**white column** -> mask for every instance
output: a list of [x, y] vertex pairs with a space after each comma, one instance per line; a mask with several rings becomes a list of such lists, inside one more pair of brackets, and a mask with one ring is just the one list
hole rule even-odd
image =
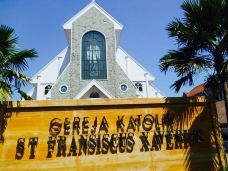
[[125, 61], [126, 73], [129, 78], [128, 64], [128, 58], [130, 57], [126, 56], [125, 57]]
[[37, 88], [36, 86], [37, 90], [36, 95], [36, 100], [40, 100], [41, 99], [41, 95], [40, 84], [40, 77], [42, 76], [38, 75], [37, 76]]
[[149, 85], [148, 80], [148, 73], [144, 73], [145, 80], [146, 84], [146, 97], [149, 97], [148, 88]]

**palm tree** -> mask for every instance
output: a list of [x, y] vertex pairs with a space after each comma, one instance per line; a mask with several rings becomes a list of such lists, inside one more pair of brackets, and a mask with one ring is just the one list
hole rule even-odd
[[194, 77], [203, 72], [208, 75], [207, 83], [207, 87], [210, 87], [214, 94], [222, 90], [224, 96], [226, 107], [226, 111], [228, 111], [228, 86], [227, 88], [228, 74], [228, 34], [228, 0], [185, 0], [181, 6], [184, 15], [182, 19], [175, 19], [169, 23], [166, 29], [168, 31], [169, 37], [174, 38], [177, 43], [177, 50], [170, 50], [167, 55], [166, 55], [160, 59], [160, 70], [166, 73], [169, 70], [174, 71], [179, 79], [170, 86], [177, 92], [179, 91], [181, 87], [187, 84], [192, 86], [194, 83]]
[[25, 50], [19, 51], [17, 47], [17, 43], [18, 39], [14, 34], [14, 29], [5, 25], [0, 25], [0, 92], [1, 100], [5, 100], [12, 96], [14, 91], [15, 91], [20, 94], [22, 98], [27, 99], [32, 99], [26, 93], [21, 90], [21, 87], [26, 85], [30, 80], [27, 76], [22, 73], [22, 72], [29, 68], [28, 67], [27, 59], [32, 59], [37, 56], [37, 52], [33, 49], [29, 50]]
[[3, 91], [4, 90], [0, 89], [0, 101], [5, 101], [10, 99], [10, 96]]

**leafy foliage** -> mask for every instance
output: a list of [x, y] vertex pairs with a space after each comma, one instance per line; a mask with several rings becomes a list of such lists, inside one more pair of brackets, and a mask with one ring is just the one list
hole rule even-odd
[[176, 73], [179, 79], [172, 84], [171, 89], [172, 87], [177, 93], [183, 85], [194, 85], [194, 77], [203, 72], [208, 73], [208, 70], [212, 71], [213, 75], [208, 75], [208, 82], [207, 86], [215, 89], [215, 83], [220, 85], [216, 87], [221, 89], [221, 84], [225, 83], [227, 76], [228, 45], [228, 0], [185, 0], [181, 6], [185, 16], [181, 19], [175, 19], [169, 23], [166, 29], [168, 32], [169, 37], [174, 38], [178, 44], [177, 50], [170, 50], [165, 56], [160, 59], [160, 68], [162, 72], [172, 71]]
[[30, 59], [37, 57], [37, 52], [33, 49], [29, 50], [25, 50], [19, 51], [17, 47], [18, 39], [18, 38], [14, 36], [14, 29], [5, 25], [0, 25], [0, 95], [2, 100], [3, 100], [7, 99], [12, 96], [14, 91], [16, 91], [25, 99], [32, 99], [28, 95], [21, 90], [21, 87], [26, 85], [30, 80], [27, 76], [22, 73], [24, 71], [29, 68], [27, 60]]

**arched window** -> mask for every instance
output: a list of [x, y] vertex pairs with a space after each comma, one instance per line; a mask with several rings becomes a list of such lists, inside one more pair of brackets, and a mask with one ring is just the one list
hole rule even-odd
[[82, 65], [81, 69], [82, 79], [107, 79], [107, 75], [106, 58], [106, 46], [105, 37], [100, 33], [96, 31], [90, 31], [85, 34], [82, 39]]
[[135, 83], [136, 88], [141, 92], [143, 91], [143, 88], [141, 83], [140, 82], [136, 82], [138, 83]]
[[94, 92], [90, 94], [90, 98], [100, 98], [100, 95], [96, 92]]
[[50, 90], [52, 87], [51, 85], [47, 85], [46, 87], [45, 85], [44, 95], [47, 95]]

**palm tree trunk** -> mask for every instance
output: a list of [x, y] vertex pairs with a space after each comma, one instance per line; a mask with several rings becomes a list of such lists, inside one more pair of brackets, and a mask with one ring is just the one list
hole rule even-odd
[[228, 124], [228, 83], [226, 80], [223, 84], [224, 99], [225, 105], [225, 109], [227, 121]]

